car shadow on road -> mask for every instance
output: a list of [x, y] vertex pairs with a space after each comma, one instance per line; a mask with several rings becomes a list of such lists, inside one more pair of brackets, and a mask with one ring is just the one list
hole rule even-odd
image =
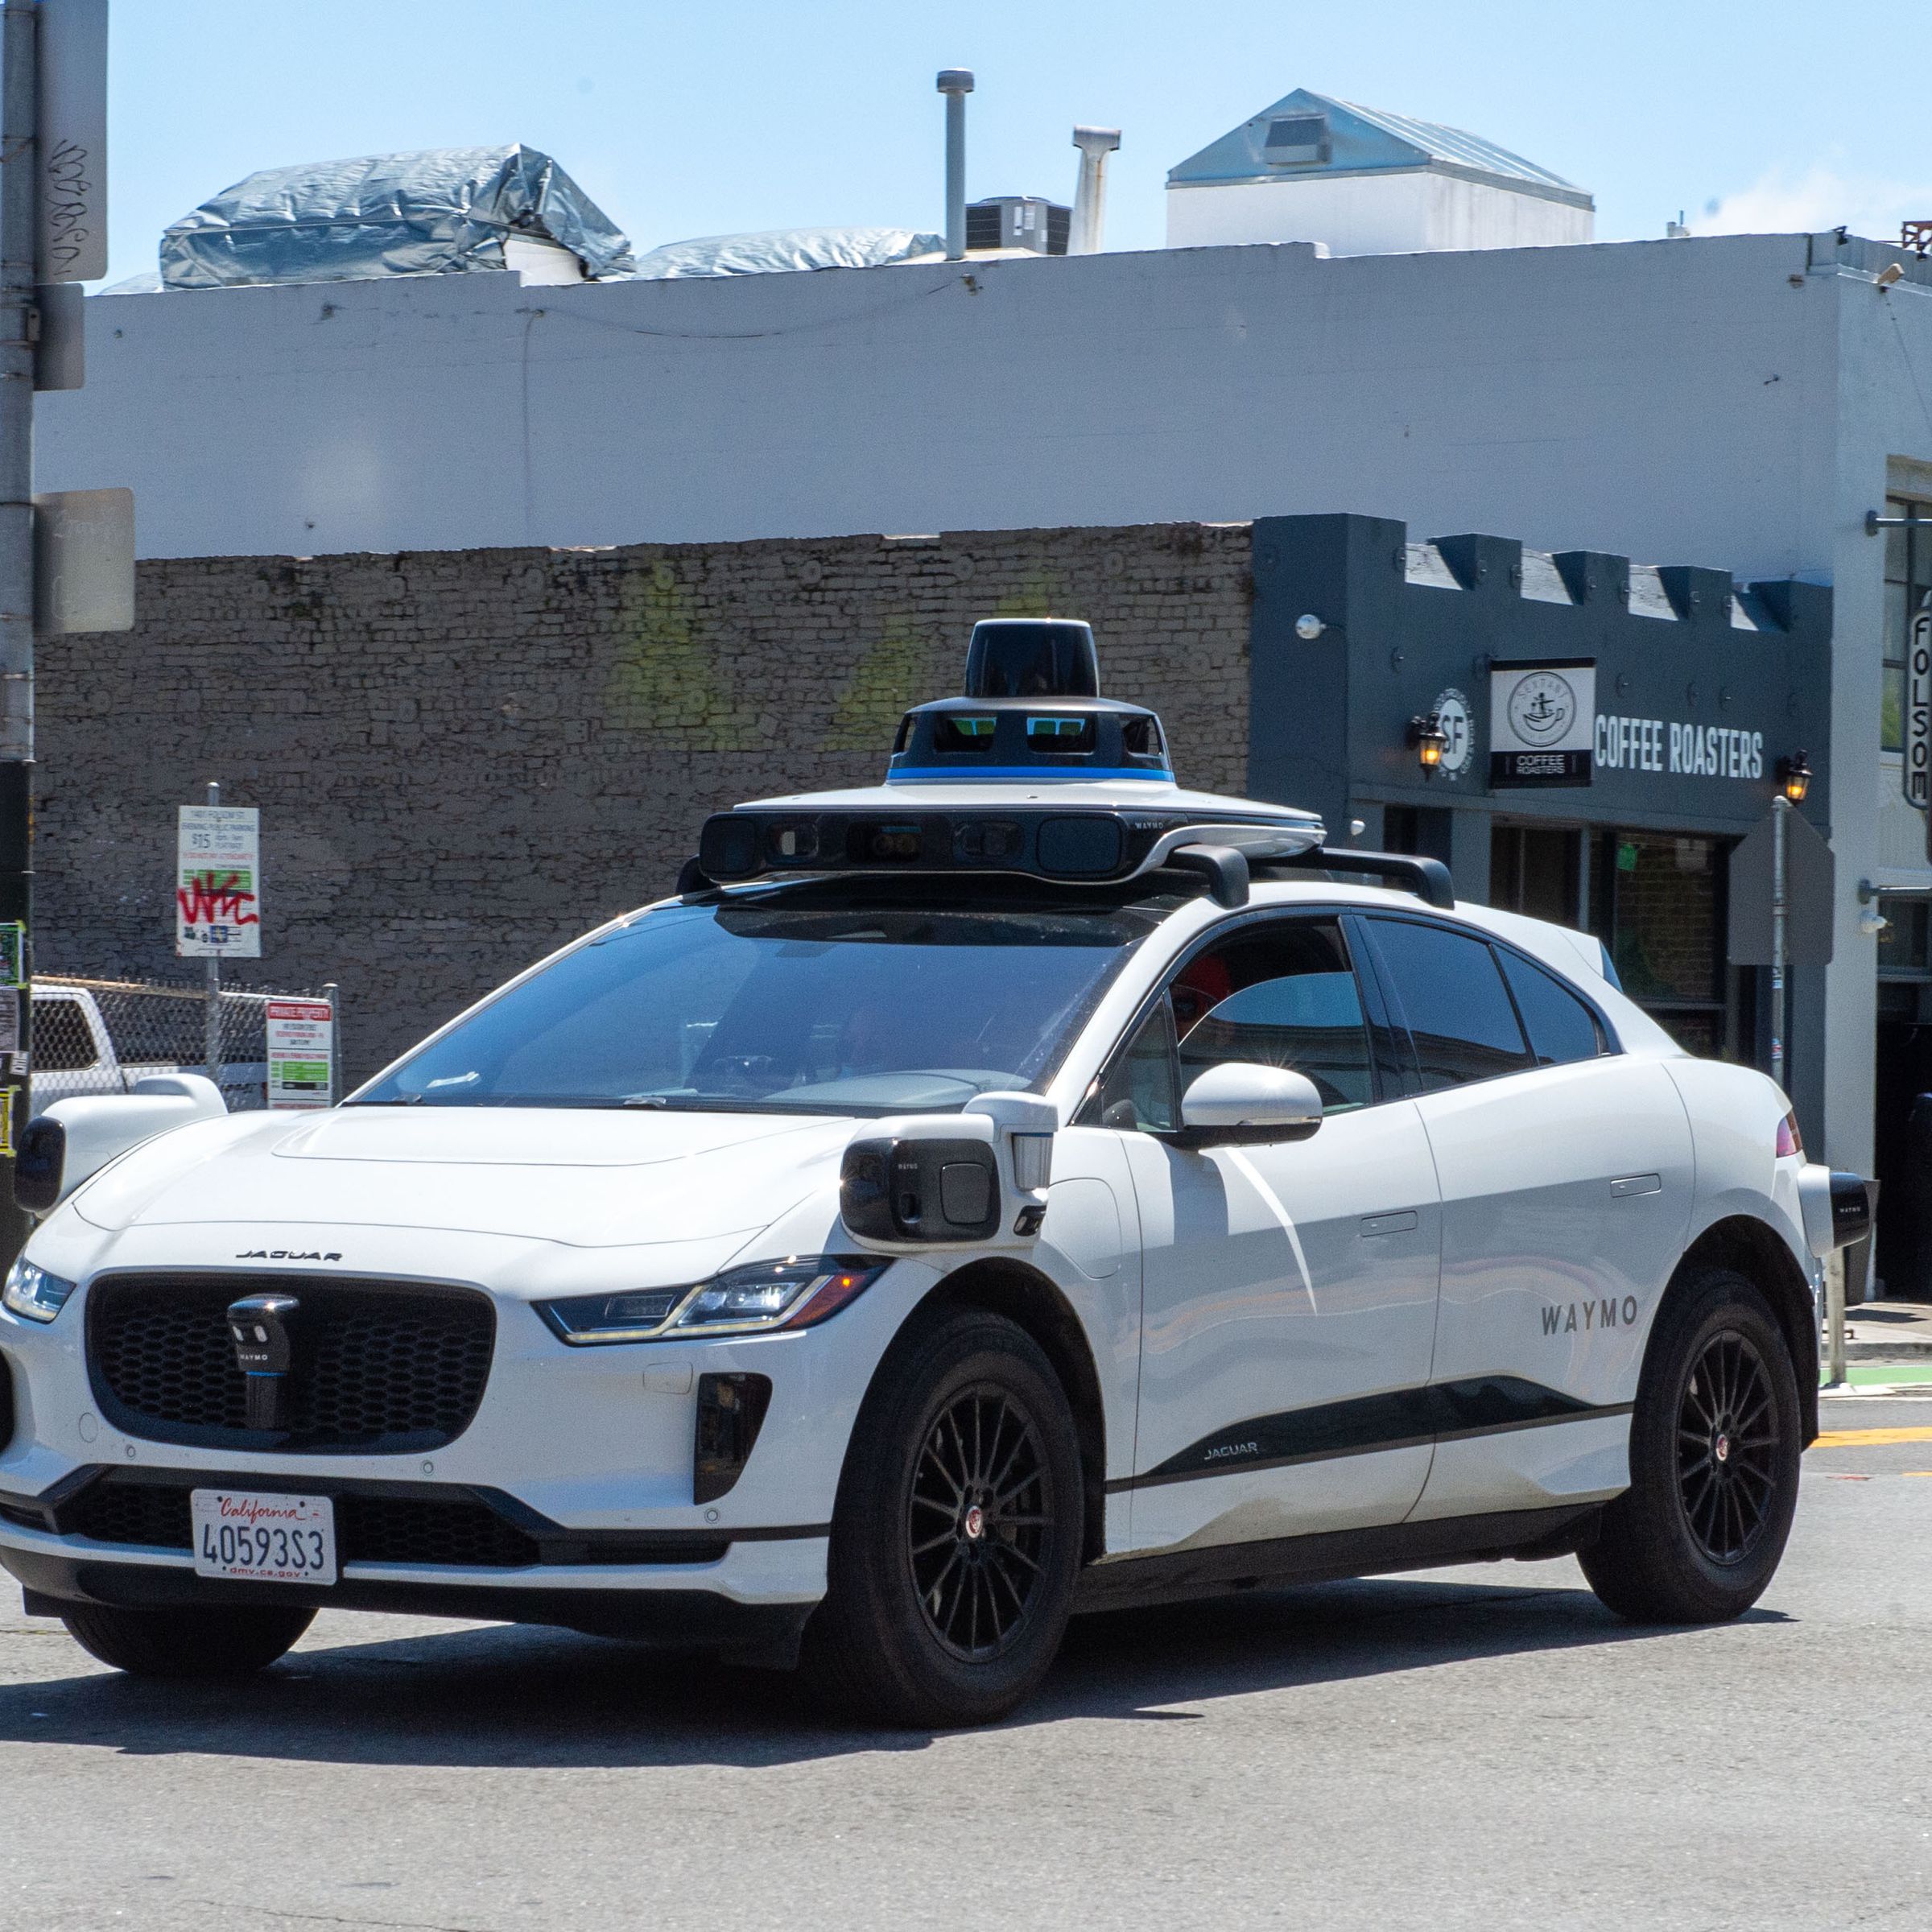
[[[238, 1683], [159, 1683], [93, 1671], [0, 1685], [0, 1742], [63, 1743], [145, 1756], [185, 1753], [343, 1765], [580, 1768], [779, 1765], [865, 1752], [923, 1750], [938, 1733], [862, 1729], [831, 1719], [797, 1678], [550, 1629], [471, 1625], [381, 1641], [330, 1644], [328, 1624], [273, 1670]], [[1157, 1610], [1113, 1612], [1077, 1620], [1042, 1691], [1006, 1724], [1021, 1728], [1075, 1720], [1185, 1721], [1206, 1701], [1491, 1658], [1653, 1640], [1664, 1633], [1620, 1623], [1569, 1583], [1492, 1583], [1430, 1579], [1370, 1579], [1251, 1593]], [[65, 1635], [47, 1624], [52, 1670], [66, 1669]], [[1785, 1620], [1761, 1610], [1752, 1621]]]

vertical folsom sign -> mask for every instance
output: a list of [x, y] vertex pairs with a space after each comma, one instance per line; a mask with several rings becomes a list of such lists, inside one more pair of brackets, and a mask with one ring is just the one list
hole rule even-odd
[[108, 0], [42, 0], [38, 10], [39, 90], [38, 283], [55, 284], [98, 279], [107, 275], [106, 177]]
[[258, 809], [205, 805], [180, 807], [175, 898], [178, 957], [261, 957]]
[[[1932, 609], [1922, 609], [1913, 617], [1908, 631], [1903, 745], [1902, 786], [1906, 802], [1923, 811], [1932, 803]], [[1932, 826], [1928, 827], [1928, 841], [1932, 844]]]

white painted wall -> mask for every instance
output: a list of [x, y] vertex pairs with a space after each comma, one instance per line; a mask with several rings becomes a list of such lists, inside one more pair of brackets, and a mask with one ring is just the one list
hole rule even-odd
[[1761, 575], [1832, 570], [1828, 506], [1806, 496], [1798, 453], [1830, 461], [1836, 407], [1830, 280], [1806, 280], [1802, 236], [1318, 260], [1309, 247], [1247, 247], [537, 289], [497, 274], [92, 299], [87, 388], [41, 398], [37, 457], [41, 488], [133, 485], [142, 554], [155, 556], [585, 544], [1187, 519], [1347, 509], [1407, 518], [1418, 535], [1484, 528], [1550, 550], [1583, 545]]
[[1332, 254], [1345, 256], [1449, 250], [1506, 249], [1582, 243], [1591, 240], [1594, 217], [1590, 210], [1428, 171], [1291, 176], [1266, 181], [1170, 185], [1166, 190], [1166, 242], [1170, 248], [1306, 242], [1323, 243]]

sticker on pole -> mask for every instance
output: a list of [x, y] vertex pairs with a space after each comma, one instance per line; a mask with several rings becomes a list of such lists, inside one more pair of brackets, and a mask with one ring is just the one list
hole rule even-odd
[[15, 921], [0, 923], [0, 986], [18, 989], [25, 985], [26, 931], [23, 922]]
[[176, 954], [182, 957], [261, 957], [258, 809], [252, 807], [185, 806], [180, 807], [175, 899], [177, 916]]
[[270, 1108], [297, 1109], [327, 1108], [331, 1103], [332, 1084], [332, 1010], [328, 1001], [270, 1000], [266, 1004], [266, 1101]]

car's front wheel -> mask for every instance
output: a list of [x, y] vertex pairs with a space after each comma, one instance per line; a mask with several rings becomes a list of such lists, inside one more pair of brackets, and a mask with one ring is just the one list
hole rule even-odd
[[934, 1728], [984, 1723], [1006, 1714], [1038, 1684], [1056, 1654], [1067, 1620], [1081, 1556], [1083, 1493], [1078, 1441], [1066, 1396], [1040, 1348], [1014, 1323], [985, 1311], [960, 1310], [915, 1335], [881, 1373], [854, 1429], [832, 1526], [828, 1596], [807, 1633], [806, 1663], [831, 1699], [890, 1723]]
[[1579, 1558], [1591, 1587], [1610, 1609], [1637, 1622], [1707, 1623], [1736, 1616], [1756, 1603], [1777, 1569], [1796, 1509], [1801, 1448], [1799, 1398], [1790, 1352], [1775, 1318], [1758, 1289], [1738, 1273], [1712, 1269], [1680, 1285], [1665, 1304], [1641, 1377], [1630, 1437], [1631, 1488], [1604, 1510], [1600, 1539]]
[[299, 1639], [316, 1616], [312, 1608], [193, 1607], [142, 1609], [100, 1605], [73, 1605], [64, 1612], [62, 1620], [75, 1640], [100, 1662], [133, 1675], [163, 1678], [225, 1678], [251, 1674], [275, 1662]]

